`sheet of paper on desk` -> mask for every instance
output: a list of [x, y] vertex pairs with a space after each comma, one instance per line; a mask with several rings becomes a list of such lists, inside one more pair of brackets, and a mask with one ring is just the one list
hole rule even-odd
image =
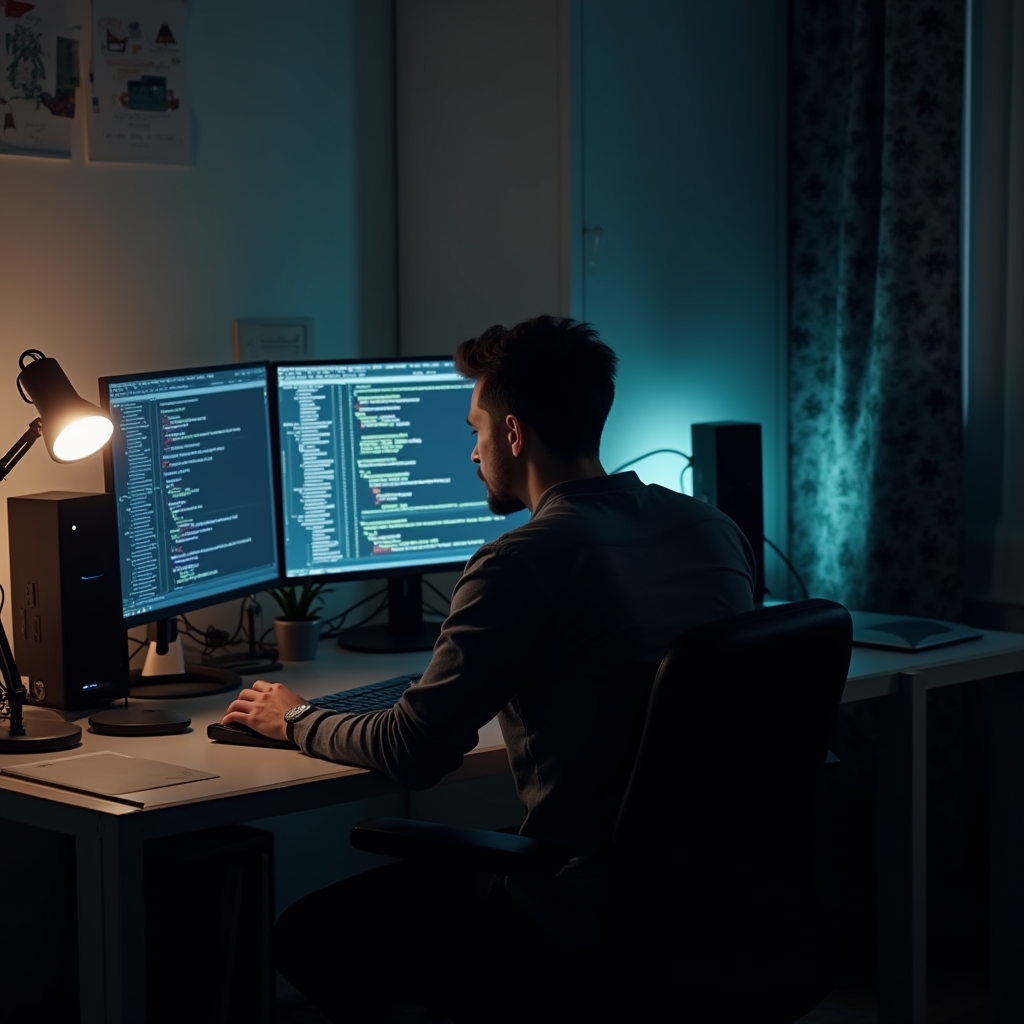
[[[111, 797], [120, 798], [127, 794], [205, 779], [217, 778], [216, 774], [185, 767], [108, 751], [101, 751], [2, 768], [3, 773], [82, 792]], [[141, 806], [141, 801], [126, 801]]]

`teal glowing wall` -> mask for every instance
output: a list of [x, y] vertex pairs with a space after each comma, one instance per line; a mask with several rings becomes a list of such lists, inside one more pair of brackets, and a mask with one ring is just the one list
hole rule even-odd
[[[574, 210], [573, 313], [594, 323], [621, 357], [619, 389], [601, 453], [608, 470], [649, 449], [668, 447], [689, 451], [691, 423], [732, 418], [763, 424], [766, 536], [785, 546], [785, 4], [768, 0], [643, 0], [625, 5], [617, 0], [577, 0], [573, 24], [573, 158]], [[662, 455], [636, 467], [644, 480], [677, 487], [682, 459]], [[769, 554], [769, 583], [778, 568]], [[594, 230], [602, 233], [595, 253]]]

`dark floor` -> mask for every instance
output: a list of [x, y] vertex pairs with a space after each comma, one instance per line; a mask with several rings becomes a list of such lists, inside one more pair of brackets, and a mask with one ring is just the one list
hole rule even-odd
[[[978, 969], [951, 971], [930, 983], [927, 1016], [929, 1024], [988, 1024], [988, 978], [986, 970]], [[830, 994], [823, 1003], [802, 1018], [796, 1024], [878, 1024], [874, 988], [870, 982], [847, 980]], [[327, 1018], [296, 994], [278, 1001], [276, 1024], [328, 1024]], [[409, 1014], [407, 1024], [418, 1024], [416, 1016]]]
[[[965, 971], [955, 975], [951, 974], [929, 985], [929, 995], [927, 1005], [927, 1019], [930, 1024], [986, 1024], [989, 1018], [988, 1005], [988, 977], [985, 971]], [[877, 1024], [876, 1000], [873, 986], [843, 986], [834, 990], [823, 1003], [801, 1019], [797, 1024]]]
[[[330, 1024], [329, 1020], [313, 1006], [296, 994], [278, 1000], [275, 1024]], [[429, 1013], [410, 1007], [406, 1012], [397, 1011], [388, 1019], [388, 1024], [437, 1024], [437, 1018]]]
[[276, 1009], [275, 1024], [328, 1024], [327, 1019], [314, 1007], [305, 1002], [300, 996], [289, 996], [278, 999]]

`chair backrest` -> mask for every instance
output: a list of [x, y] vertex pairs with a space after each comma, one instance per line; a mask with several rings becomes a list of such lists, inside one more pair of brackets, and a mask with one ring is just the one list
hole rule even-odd
[[765, 947], [808, 921], [816, 883], [815, 808], [828, 747], [851, 660], [852, 626], [849, 613], [839, 604], [817, 599], [759, 609], [693, 629], [678, 637], [658, 668], [635, 764], [620, 810], [610, 857], [609, 930], [642, 943], [652, 913], [669, 925], [676, 939], [667, 945], [652, 934], [652, 943], [637, 956], [660, 958], [665, 971], [675, 962], [712, 972], [721, 966], [722, 949], [728, 949], [734, 964], [763, 954]]

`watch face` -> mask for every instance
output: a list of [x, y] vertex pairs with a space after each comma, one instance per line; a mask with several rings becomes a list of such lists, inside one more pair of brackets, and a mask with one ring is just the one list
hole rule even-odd
[[284, 719], [289, 722], [295, 721], [313, 707], [308, 704], [301, 704], [288, 709], [284, 714]]

